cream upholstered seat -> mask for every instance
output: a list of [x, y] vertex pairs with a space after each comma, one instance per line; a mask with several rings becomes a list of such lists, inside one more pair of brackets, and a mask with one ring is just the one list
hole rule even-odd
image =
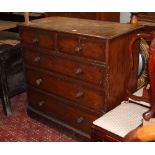
[[[130, 99], [128, 100], [136, 103], [140, 105], [143, 105], [147, 107], [151, 107], [151, 106], [150, 102], [146, 102], [141, 100], [142, 101], [138, 101], [134, 99], [129, 97], [128, 99]], [[142, 88], [138, 90], [134, 93], [132, 94], [139, 97], [140, 97], [144, 96], [143, 95], [144, 86], [143, 88], [142, 86]]]
[[127, 133], [136, 128], [142, 123], [142, 114], [147, 111], [148, 111], [148, 108], [137, 105], [133, 103], [126, 102], [124, 101], [118, 106], [117, 107], [106, 114], [94, 121], [93, 124], [101, 128], [103, 128], [121, 137], [124, 137]]
[[[121, 137], [123, 137], [132, 130], [136, 128], [142, 124], [142, 120], [143, 118], [142, 116], [144, 112], [148, 111], [149, 107], [147, 107], [141, 106], [144, 104], [149, 106], [149, 104], [144, 102], [142, 102], [142, 105], [136, 104], [137, 103], [132, 103], [128, 101], [123, 101], [120, 105], [115, 108], [99, 118], [93, 122], [93, 126], [94, 125], [98, 127], [108, 131], [117, 135]], [[134, 95], [141, 96], [143, 87], [141, 90], [137, 91]], [[140, 102], [141, 104], [141, 101]]]

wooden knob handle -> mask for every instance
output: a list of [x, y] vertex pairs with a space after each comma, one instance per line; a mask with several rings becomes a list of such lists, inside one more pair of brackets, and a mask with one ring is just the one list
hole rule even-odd
[[38, 63], [39, 61], [40, 63], [41, 58], [38, 56], [34, 58], [34, 62]]
[[77, 75], [83, 74], [81, 73], [83, 72], [82, 68], [79, 68], [75, 69], [74, 73]]
[[138, 24], [138, 19], [136, 15], [133, 15], [130, 22], [132, 24], [136, 24], [134, 25]]
[[77, 118], [77, 123], [79, 124], [83, 122], [84, 121], [84, 117], [80, 116], [81, 117]]
[[75, 48], [75, 52], [77, 52], [77, 53], [81, 51], [82, 49], [82, 48], [78, 46], [76, 47]]
[[38, 43], [39, 41], [40, 40], [36, 37], [35, 36], [32, 40], [32, 43]]
[[39, 105], [40, 107], [44, 105], [45, 103], [45, 101], [41, 101], [38, 103], [38, 107]]
[[75, 95], [76, 98], [79, 98], [83, 96], [84, 95], [84, 91], [83, 90], [79, 90], [81, 91], [78, 91]]
[[43, 80], [41, 78], [36, 80], [36, 84], [39, 86], [42, 82]]

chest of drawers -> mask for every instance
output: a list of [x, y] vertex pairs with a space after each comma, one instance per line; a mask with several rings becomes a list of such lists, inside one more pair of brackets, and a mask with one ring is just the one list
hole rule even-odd
[[[128, 24], [123, 24], [108, 22], [62, 17], [49, 17], [43, 19], [35, 20], [27, 24], [20, 25], [20, 34], [23, 47], [23, 51], [24, 65], [28, 88], [27, 89], [29, 102], [28, 109], [29, 113], [32, 112], [49, 120], [54, 121], [85, 136], [89, 137], [91, 128], [90, 127], [92, 122], [98, 117], [118, 105], [123, 98], [124, 90], [123, 85], [129, 62], [128, 45], [133, 36], [141, 30], [142, 26], [136, 26]], [[138, 49], [138, 45], [135, 45], [134, 60], [134, 68], [132, 76], [129, 82], [129, 86], [131, 90], [135, 90], [137, 81]]]

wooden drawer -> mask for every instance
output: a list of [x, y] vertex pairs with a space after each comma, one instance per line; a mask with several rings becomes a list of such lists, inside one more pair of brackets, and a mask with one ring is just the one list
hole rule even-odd
[[72, 35], [65, 34], [61, 33], [62, 34], [58, 34], [58, 49], [61, 53], [62, 52], [70, 54], [81, 57], [84, 57], [90, 59], [100, 60], [104, 62], [105, 62], [105, 42], [102, 40], [89, 37], [85, 38], [86, 37], [80, 37]]
[[70, 125], [73, 127], [83, 131], [90, 134], [91, 130], [91, 125], [94, 120], [100, 116], [98, 116], [93, 114], [89, 112], [84, 111], [83, 109], [75, 106], [72, 106], [57, 99], [53, 96], [46, 93], [46, 94], [42, 92], [42, 93], [33, 89], [29, 89], [28, 94], [30, 105], [32, 107], [35, 109], [36, 109], [43, 113], [53, 117], [64, 122], [66, 122], [64, 123]]
[[88, 88], [81, 83], [72, 80], [67, 78], [57, 76], [56, 74], [49, 74], [46, 72], [39, 72], [31, 69], [27, 69], [26, 71], [27, 79], [28, 84], [37, 88], [41, 89], [50, 93], [55, 93], [53, 94], [59, 95], [70, 100], [75, 101], [80, 104], [84, 105], [88, 107], [99, 109], [103, 109], [104, 101], [104, 92], [96, 89], [96, 90], [92, 88]]
[[42, 68], [47, 70], [56, 72], [82, 80], [84, 80], [88, 82], [91, 82], [99, 86], [104, 86], [104, 80], [103, 78], [105, 74], [105, 68], [102, 66], [96, 66], [91, 64], [87, 64], [81, 63], [68, 59], [59, 56], [53, 55], [48, 55], [41, 53], [38, 52], [34, 50], [34, 51], [28, 49], [24, 49], [24, 54], [23, 52], [24, 58], [24, 60], [26, 64], [32, 65], [38, 68]]
[[23, 29], [20, 33], [21, 37], [21, 41], [24, 43], [34, 45], [32, 46], [38, 47], [50, 49], [54, 50], [55, 46], [54, 40], [55, 38], [55, 34], [54, 32], [38, 29], [28, 28]]

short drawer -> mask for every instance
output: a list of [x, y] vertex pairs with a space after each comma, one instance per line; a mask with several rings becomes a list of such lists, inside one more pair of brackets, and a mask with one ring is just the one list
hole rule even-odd
[[50, 95], [48, 95], [32, 89], [29, 89], [28, 93], [29, 101], [30, 106], [37, 110], [41, 112], [57, 119], [60, 121], [64, 122], [64, 123], [82, 131], [89, 134], [91, 133], [91, 125], [94, 120], [99, 117], [95, 114], [93, 114], [73, 105], [72, 105], [65, 103], [62, 101]]
[[55, 73], [51, 75], [44, 72], [40, 72], [35, 70], [29, 69], [27, 69], [26, 72], [27, 80], [28, 84], [39, 89], [41, 89], [50, 93], [52, 93], [68, 99], [75, 101], [79, 104], [85, 105], [85, 106], [98, 109], [103, 109], [104, 103], [104, 92], [96, 89], [90, 88], [88, 88], [80, 83], [70, 79], [69, 81], [66, 77], [65, 79], [62, 77], [57, 76]]
[[61, 53], [62, 52], [70, 54], [81, 57], [84, 57], [90, 59], [101, 60], [99, 61], [105, 62], [105, 42], [103, 40], [87, 37], [87, 38], [75, 36], [73, 35], [62, 34], [58, 34], [58, 49]]
[[30, 28], [27, 28], [23, 29], [20, 33], [22, 43], [30, 44], [36, 47], [38, 47], [50, 49], [54, 50], [55, 47], [54, 43], [55, 45], [54, 41], [55, 37], [55, 33], [54, 32], [38, 29], [40, 30], [36, 29]]
[[32, 65], [36, 67], [45, 69], [51, 71], [57, 72], [71, 77], [76, 78], [80, 80], [84, 80], [91, 83], [95, 84], [102, 87], [104, 86], [105, 68], [102, 66], [93, 65], [91, 64], [81, 63], [68, 59], [59, 56], [53, 55], [48, 55], [27, 49], [24, 49], [24, 54], [23, 52], [24, 58], [24, 60], [26, 64]]

